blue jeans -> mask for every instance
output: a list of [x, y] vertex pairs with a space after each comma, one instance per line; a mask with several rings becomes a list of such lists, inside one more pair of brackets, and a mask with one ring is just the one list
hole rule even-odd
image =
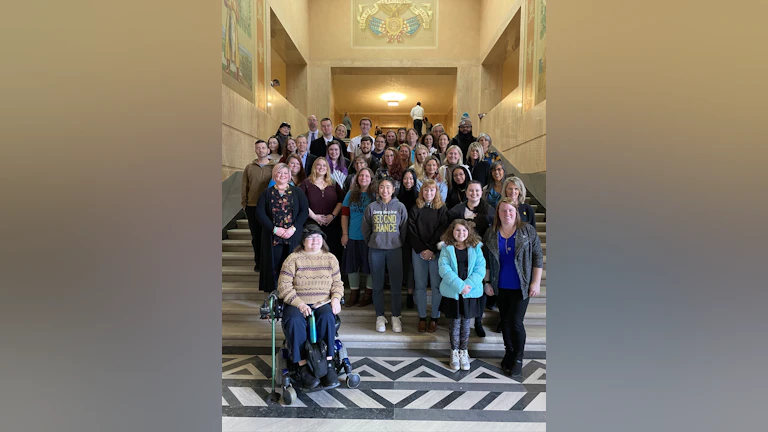
[[439, 289], [441, 279], [438, 268], [438, 255], [435, 255], [435, 259], [429, 261], [422, 259], [420, 255], [412, 250], [412, 260], [415, 283], [414, 298], [419, 318], [426, 318], [426, 290], [428, 278], [429, 278], [432, 294], [431, 318], [435, 319], [439, 318], [439, 306], [442, 298]]

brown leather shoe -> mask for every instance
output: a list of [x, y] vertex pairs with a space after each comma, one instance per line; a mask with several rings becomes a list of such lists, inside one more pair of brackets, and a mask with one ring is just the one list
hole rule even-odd
[[437, 328], [437, 319], [431, 319], [427, 331], [430, 332], [435, 332]]
[[420, 319], [418, 326], [418, 332], [422, 333], [426, 331], [427, 324], [425, 319]]
[[359, 291], [359, 289], [355, 290], [351, 290], [351, 293], [349, 297], [345, 302], [345, 306], [350, 307], [356, 305], [358, 301]]
[[362, 297], [357, 305], [359, 307], [364, 307], [370, 305], [372, 302], [372, 289], [366, 289]]

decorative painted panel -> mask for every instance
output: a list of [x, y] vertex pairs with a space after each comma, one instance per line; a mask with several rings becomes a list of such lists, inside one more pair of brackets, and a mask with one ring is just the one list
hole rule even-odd
[[227, 86], [249, 101], [254, 102], [254, 54], [255, 50], [252, 5], [253, 0], [223, 0], [222, 9], [222, 24], [221, 28], [222, 40], [222, 82]]
[[536, 33], [536, 56], [537, 60], [536, 71], [537, 79], [536, 100], [536, 104], [538, 104], [546, 99], [546, 4], [546, 0], [537, 0], [537, 22], [538, 30]]
[[352, 46], [368, 48], [437, 48], [437, 7], [438, 0], [422, 0], [418, 1], [408, 0], [352, 0], [353, 25], [352, 32]]

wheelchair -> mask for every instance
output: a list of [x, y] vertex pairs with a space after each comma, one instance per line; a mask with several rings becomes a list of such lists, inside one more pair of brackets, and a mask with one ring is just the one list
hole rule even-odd
[[[270, 320], [272, 336], [272, 391], [270, 396], [273, 401], [278, 402], [281, 396], [286, 405], [291, 405], [297, 398], [297, 388], [305, 392], [313, 392], [337, 387], [339, 383], [329, 387], [318, 386], [312, 389], [304, 389], [301, 384], [301, 380], [298, 376], [298, 370], [299, 366], [291, 361], [291, 351], [285, 339], [278, 354], [276, 348], [275, 324], [282, 316], [284, 302], [278, 298], [276, 289], [270, 293], [264, 301], [260, 309], [260, 318]], [[334, 352], [332, 363], [337, 375], [346, 374], [346, 387], [351, 388], [357, 388], [360, 383], [360, 376], [352, 371], [352, 367], [347, 355], [347, 350], [339, 339], [338, 333], [341, 322], [340, 316], [335, 315], [335, 329]], [[308, 322], [309, 342], [315, 346], [319, 343], [325, 344], [321, 341], [317, 341], [315, 325], [314, 311], [307, 318]], [[276, 392], [276, 386], [281, 386], [281, 395]], [[344, 298], [342, 297], [340, 305], [344, 305]], [[298, 384], [295, 388], [294, 383]]]

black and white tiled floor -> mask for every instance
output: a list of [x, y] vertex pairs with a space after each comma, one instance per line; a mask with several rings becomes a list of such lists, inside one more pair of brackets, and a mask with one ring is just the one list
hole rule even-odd
[[269, 400], [270, 387], [271, 357], [268, 352], [258, 348], [227, 349], [222, 356], [222, 416], [231, 421], [240, 418], [302, 418], [388, 420], [416, 420], [476, 422], [509, 422], [544, 425], [546, 412], [546, 360], [543, 353], [533, 353], [525, 360], [522, 379], [514, 379], [504, 376], [499, 367], [500, 357], [493, 353], [477, 353], [477, 358], [473, 358], [470, 370], [454, 372], [447, 368], [448, 351], [374, 350], [350, 349], [350, 359], [354, 371], [361, 375], [362, 381], [358, 389], [349, 389], [343, 384], [335, 389], [304, 394], [299, 392], [298, 400], [290, 407]]

